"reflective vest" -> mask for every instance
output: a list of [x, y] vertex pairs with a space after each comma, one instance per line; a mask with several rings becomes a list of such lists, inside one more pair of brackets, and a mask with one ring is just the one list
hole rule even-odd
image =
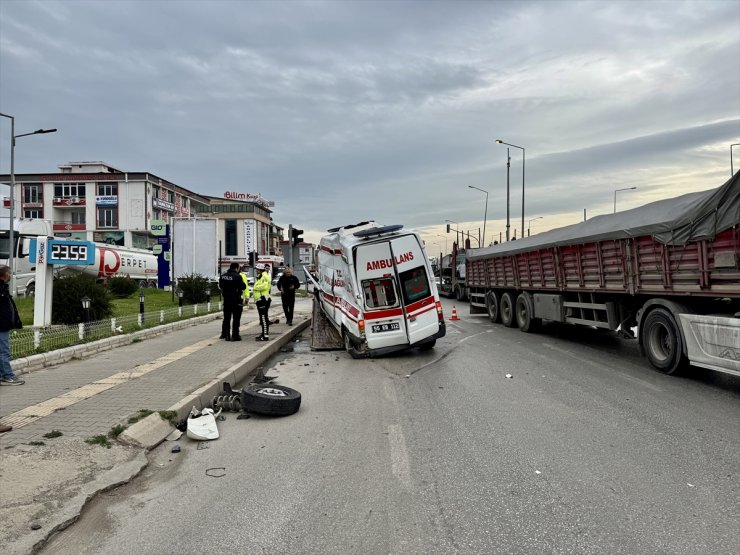
[[266, 299], [270, 297], [271, 282], [270, 275], [267, 271], [263, 271], [260, 277], [256, 282], [253, 289], [253, 295], [256, 300], [259, 300], [260, 297], [264, 296]]
[[248, 279], [247, 275], [243, 272], [240, 273], [245, 286], [245, 288], [242, 294], [243, 299], [247, 299], [251, 296], [251, 292], [249, 286]]

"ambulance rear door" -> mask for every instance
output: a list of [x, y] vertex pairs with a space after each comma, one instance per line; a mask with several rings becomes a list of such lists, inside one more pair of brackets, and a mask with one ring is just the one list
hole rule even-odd
[[439, 317], [437, 313], [436, 303], [438, 299], [432, 284], [432, 277], [427, 257], [416, 235], [411, 234], [393, 238], [391, 242], [391, 249], [396, 267], [400, 292], [400, 300], [404, 313], [409, 343], [413, 345], [436, 334], [439, 330]]
[[369, 349], [377, 349], [408, 344], [409, 342], [404, 314], [401, 304], [399, 287], [389, 240], [359, 245], [355, 249], [355, 270], [358, 284], [364, 305], [367, 344]]

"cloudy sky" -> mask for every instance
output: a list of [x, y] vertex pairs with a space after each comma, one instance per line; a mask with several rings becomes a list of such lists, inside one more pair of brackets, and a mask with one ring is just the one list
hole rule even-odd
[[[507, 147], [495, 143], [496, 138], [525, 148], [525, 225], [534, 233], [581, 221], [585, 208], [588, 217], [613, 212], [615, 189], [638, 187], [617, 193], [617, 209], [626, 209], [660, 199], [719, 186], [730, 177], [731, 151], [736, 171], [740, 163], [740, 119], [740, 3], [736, 0], [668, 1], [312, 1], [106, 1], [1, 0], [0, 5], [0, 111], [16, 117], [16, 134], [56, 126], [58, 133], [19, 139], [16, 149], [16, 173], [55, 172], [63, 162], [100, 160], [127, 171], [147, 171], [198, 193], [221, 196], [227, 191], [258, 193], [275, 202], [274, 222], [304, 228], [306, 239], [316, 241], [327, 228], [369, 219], [421, 229], [428, 242], [449, 250], [444, 221], [450, 219], [477, 236], [486, 215], [486, 244], [506, 231]], [[511, 233], [522, 234], [522, 149], [511, 148], [510, 189]], [[0, 172], [9, 173], [9, 122], [0, 117]]]

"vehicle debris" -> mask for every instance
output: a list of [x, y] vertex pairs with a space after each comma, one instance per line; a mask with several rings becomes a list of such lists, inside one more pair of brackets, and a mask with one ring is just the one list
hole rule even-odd
[[220, 415], [221, 411], [215, 414], [212, 408], [204, 408], [201, 412], [194, 406], [187, 420], [187, 436], [192, 439], [200, 441], [218, 439], [219, 434], [216, 422], [216, 417]]

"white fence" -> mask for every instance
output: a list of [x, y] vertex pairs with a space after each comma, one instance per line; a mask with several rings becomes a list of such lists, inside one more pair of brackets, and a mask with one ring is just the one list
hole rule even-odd
[[16, 359], [101, 339], [190, 318], [222, 310], [221, 302], [197, 304], [171, 308], [154, 312], [147, 312], [115, 318], [71, 325], [55, 325], [37, 328], [30, 327], [11, 331], [10, 338], [12, 359]]

